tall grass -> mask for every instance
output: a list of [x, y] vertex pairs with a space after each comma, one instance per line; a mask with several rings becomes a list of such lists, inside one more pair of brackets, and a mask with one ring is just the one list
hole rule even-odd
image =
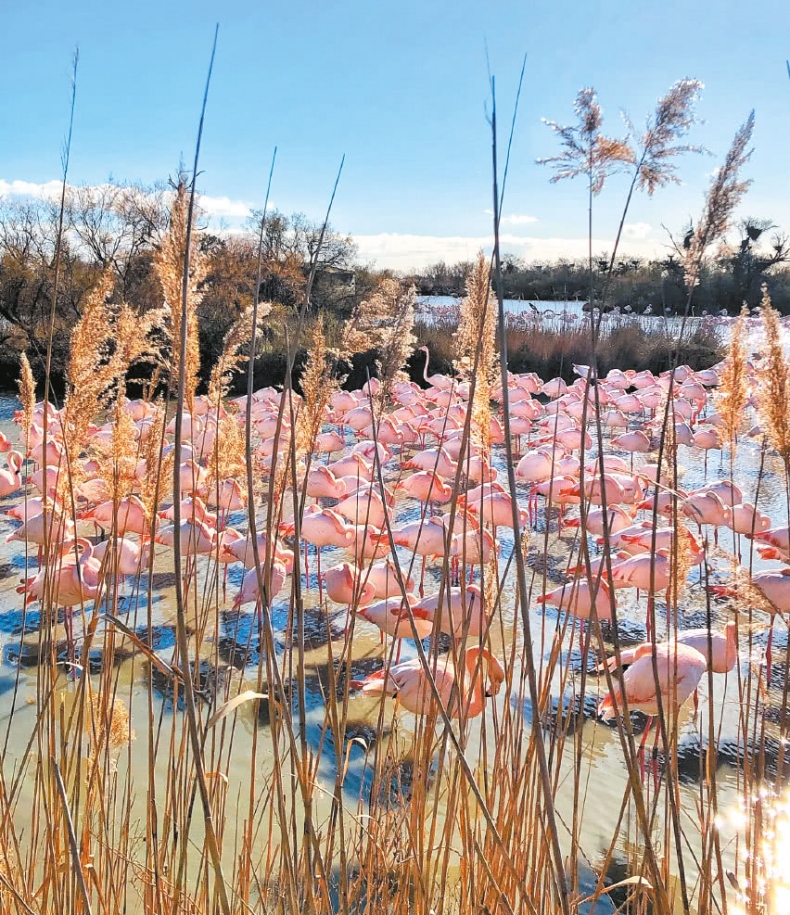
[[[492, 276], [480, 257], [457, 324], [436, 322], [415, 329], [462, 372], [446, 386], [464, 401], [434, 395], [433, 427], [383, 460], [384, 428], [414, 391], [400, 375], [413, 354], [413, 292], [389, 279], [337, 334], [309, 316], [317, 250], [302, 307], [287, 327], [283, 389], [255, 392], [253, 369], [266, 304], [255, 299], [225, 341], [207, 397], [197, 396], [195, 359], [198, 231], [192, 220], [203, 114], [189, 188], [181, 187], [158, 265], [164, 306], [140, 335], [123, 307], [109, 306], [109, 283], [100, 283], [74, 336], [68, 395], [62, 411], [35, 406], [30, 369], [23, 366], [22, 428], [25, 452], [40, 438], [42, 463], [56, 474], [40, 551], [30, 537], [12, 561], [39, 575], [36, 617], [23, 610], [18, 642], [7, 643], [18, 664], [0, 774], [0, 906], [8, 912], [195, 913], [303, 912], [550, 913], [716, 911], [770, 912], [764, 881], [773, 876], [764, 823], [783, 821], [767, 800], [766, 788], [782, 784], [787, 723], [787, 650], [781, 682], [769, 691], [762, 668], [747, 655], [736, 671], [738, 794], [748, 813], [727, 846], [716, 757], [725, 709], [709, 672], [703, 714], [692, 728], [668, 691], [657, 715], [659, 739], [646, 767], [635, 740], [645, 722], [618, 701], [615, 743], [595, 720], [595, 663], [632, 642], [679, 630], [688, 600], [710, 626], [720, 615], [706, 587], [733, 558], [703, 539], [704, 562], [688, 588], [690, 534], [681, 515], [672, 372], [659, 422], [658, 464], [668, 475], [655, 488], [654, 520], [661, 491], [674, 493], [672, 578], [663, 607], [616, 604], [613, 623], [535, 612], [535, 599], [570, 572], [596, 592], [612, 568], [612, 536], [605, 520], [602, 571], [594, 572], [595, 547], [584, 526], [593, 508], [581, 475], [580, 534], [559, 536], [550, 495], [534, 543], [519, 511], [526, 494], [516, 481], [509, 372], [529, 369], [573, 379], [573, 362], [583, 363], [599, 381], [610, 368], [654, 367], [659, 351], [672, 371], [698, 346], [715, 362], [719, 347], [702, 332], [646, 332], [638, 323], [591, 324], [559, 335], [534, 322], [506, 320], [497, 243]], [[311, 471], [324, 464], [318, 436], [333, 427], [345, 431], [344, 455], [354, 439], [340, 418], [334, 351], [352, 358], [373, 341], [378, 351], [379, 384], [370, 378], [355, 407], [370, 416], [360, 439], [372, 441], [369, 463], [357, 461], [358, 513], [349, 550], [328, 555], [355, 561], [349, 602], [332, 606], [317, 588], [318, 553], [304, 539]], [[476, 577], [486, 626], [473, 635], [469, 616], [450, 641], [437, 630], [421, 641], [407, 587], [425, 557], [398, 543], [401, 522], [410, 521], [424, 538], [437, 522], [434, 506], [391, 497], [427, 436], [437, 447], [458, 445], [444, 518], [444, 546], [428, 563], [427, 581], [447, 610], [453, 589]], [[359, 612], [379, 547], [388, 550], [426, 706], [422, 715], [356, 694], [355, 681], [395, 659], [395, 640], [380, 645]], [[476, 459], [506, 471], [513, 532], [498, 531], [502, 552], [476, 559], [494, 539], [482, 507], [468, 501]], [[739, 411], [744, 407], [743, 352], [731, 346], [725, 418], [733, 473]], [[157, 376], [169, 378], [170, 396], [126, 401], [126, 385], [135, 364], [158, 358]], [[462, 698], [480, 688], [495, 692], [490, 666], [464, 664], [468, 648], [486, 648], [503, 663], [505, 682], [476, 717]], [[594, 433], [603, 462], [611, 447], [597, 385], [584, 386], [581, 434]], [[649, 136], [639, 156], [617, 155], [634, 166], [632, 187], [662, 183], [650, 165], [661, 150]], [[233, 544], [230, 528], [250, 536], [251, 572], [229, 571], [222, 544]], [[623, 695], [623, 673], [604, 665], [600, 692]], [[233, 401], [226, 390], [247, 356], [247, 396]], [[308, 349], [300, 396], [290, 381], [299, 347]], [[774, 404], [770, 459], [786, 460], [775, 430], [784, 422]], [[501, 206], [493, 106], [495, 234]], [[173, 508], [172, 550], [166, 547], [159, 510]], [[258, 590], [252, 611], [228, 598], [248, 586]], [[698, 260], [715, 235], [709, 218], [692, 253]], [[128, 532], [141, 557], [130, 572], [122, 554]], [[553, 427], [526, 436], [530, 447], [560, 434], [556, 415]], [[110, 507], [93, 528], [84, 510], [98, 502]], [[765, 604], [740, 629], [751, 641]], [[448, 654], [457, 673], [448, 694], [443, 675]], [[73, 574], [79, 600], [65, 599], [65, 576]], [[157, 358], [148, 333], [170, 339]], [[587, 157], [589, 181], [599, 180], [601, 163]], [[91, 555], [101, 541], [109, 544], [100, 567]], [[621, 797], [596, 797], [615, 779]], [[213, 508], [214, 537], [198, 515]], [[278, 593], [285, 563], [293, 562], [285, 592]], [[21, 658], [33, 651], [33, 673], [22, 673]], [[494, 419], [502, 422], [504, 441], [493, 442]], [[464, 545], [453, 558], [446, 547], [459, 536]], [[697, 741], [695, 762], [686, 762], [690, 737]], [[597, 753], [618, 753], [601, 765]], [[371, 523], [380, 504], [383, 524]]]

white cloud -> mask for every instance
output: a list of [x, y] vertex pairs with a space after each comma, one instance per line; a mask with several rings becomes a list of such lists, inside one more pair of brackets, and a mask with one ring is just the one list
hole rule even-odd
[[37, 183], [20, 180], [7, 181], [0, 178], [0, 197], [5, 196], [23, 197], [48, 198], [56, 197], [60, 194], [62, 187], [62, 183], [55, 180], [43, 183]]
[[634, 239], [642, 239], [647, 237], [652, 231], [652, 227], [650, 224], [643, 222], [638, 222], [636, 223], [625, 223], [623, 230], [624, 237]]
[[[448, 263], [473, 259], [480, 250], [490, 254], [493, 243], [493, 236], [438, 236], [382, 233], [374, 235], [354, 235], [361, 261], [374, 261], [379, 267], [400, 270], [423, 267], [442, 260]], [[531, 262], [548, 262], [563, 258], [576, 259], [586, 257], [588, 246], [587, 238], [543, 238], [503, 233], [499, 239], [503, 253], [512, 254]], [[651, 257], [664, 252], [658, 241], [641, 237], [625, 238], [620, 247], [621, 254]], [[611, 251], [612, 239], [593, 239], [594, 252]]]
[[[0, 197], [56, 198], [61, 194], [62, 185], [60, 181], [54, 180], [43, 183], [37, 183], [21, 180], [8, 181], [0, 178]], [[226, 196], [199, 195], [199, 206], [208, 217], [239, 219], [244, 219], [250, 216], [252, 211], [248, 204], [240, 200], [234, 200]]]
[[515, 225], [519, 225], [539, 222], [537, 217], [525, 214], [514, 214], [502, 217], [501, 222], [505, 224]]
[[[501, 224], [519, 225], [539, 222], [538, 217], [525, 214], [512, 214], [508, 215], [503, 215], [500, 220]], [[489, 209], [485, 209], [483, 213], [489, 216], [493, 216], [493, 210]]]
[[209, 217], [228, 218], [248, 218], [252, 213], [251, 209], [245, 202], [238, 200], [233, 200], [226, 196], [222, 196], [218, 197], [206, 195], [199, 195], [199, 206]]

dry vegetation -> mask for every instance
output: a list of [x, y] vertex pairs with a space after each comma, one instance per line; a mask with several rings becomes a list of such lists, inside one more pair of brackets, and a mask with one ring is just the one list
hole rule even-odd
[[[155, 261], [159, 303], [139, 317], [105, 274], [90, 291], [72, 335], [63, 408], [37, 403], [30, 364], [22, 359], [18, 424], [26, 465], [6, 504], [20, 507], [28, 534], [15, 536], [7, 579], [25, 576], [17, 630], [4, 644], [16, 660], [0, 775], [0, 909], [15, 913], [363, 913], [633, 913], [772, 911], [777, 851], [768, 847], [769, 828], [779, 834], [785, 813], [774, 797], [786, 778], [788, 660], [784, 645], [777, 672], [758, 663], [767, 612], [780, 629], [784, 610], [739, 569], [734, 603], [717, 608], [707, 586], [738, 562], [687, 514], [678, 471], [680, 410], [689, 407], [689, 428], [709, 432], [717, 408], [732, 475], [753, 393], [766, 439], [757, 486], [777, 486], [770, 462], [780, 460], [790, 500], [790, 385], [779, 317], [764, 301], [765, 356], [756, 369], [748, 360], [745, 316], [733, 327], [726, 359], [711, 377], [678, 368], [691, 348], [712, 342], [685, 325], [650, 334], [632, 320], [603, 329], [594, 318], [571, 330], [515, 320], [499, 327], [489, 262], [479, 255], [457, 318], [415, 326], [415, 289], [383, 277], [343, 324], [311, 314], [307, 298], [282, 326], [287, 368], [304, 348], [299, 394], [288, 378], [249, 397], [229, 397], [233, 377], [252, 370], [251, 342], [277, 325], [278, 308], [244, 303], [207, 372], [208, 394], [199, 394], [199, 312], [205, 267], [199, 230], [187, 246], [188, 187], [181, 184]], [[665, 97], [636, 145], [605, 139], [593, 90], [579, 95], [577, 128], [556, 128], [564, 147], [556, 177], [585, 176], [591, 201], [614, 168], [631, 167], [632, 189], [654, 190], [672, 179], [698, 84], [683, 80]], [[652, 531], [648, 595], [615, 599], [609, 612], [553, 612], [540, 604], [564, 578], [603, 596], [619, 562], [609, 521], [603, 520], [601, 554], [593, 543], [592, 512], [626, 503], [626, 480], [651, 503], [640, 517]], [[736, 744], [719, 769], [724, 707], [712, 662], [703, 676], [699, 716], [690, 719], [676, 679], [659, 667], [657, 640], [686, 628], [691, 615], [707, 627], [734, 617], [742, 651], [727, 673]], [[610, 475], [605, 463], [617, 449], [602, 400], [632, 388], [607, 371], [656, 367], [652, 346], [670, 360], [655, 404], [630, 413], [626, 428], [643, 434], [663, 476], [653, 488], [646, 463]], [[688, 256], [689, 302], [704, 253], [721, 233], [744, 186], [738, 176], [752, 129], [747, 121], [714, 184]], [[653, 754], [637, 745], [649, 733], [621, 669], [622, 652], [648, 638], [647, 652], [659, 694]], [[412, 660], [398, 682], [370, 675], [394, 662], [400, 640], [371, 636], [371, 585], [387, 555], [388, 624], [401, 627]], [[503, 466], [522, 439], [552, 464], [547, 476], [507, 483]], [[404, 369], [416, 361], [417, 332], [456, 374], [432, 376], [428, 391], [408, 382]], [[340, 386], [356, 355], [375, 350], [375, 379], [351, 393]], [[555, 511], [576, 486], [577, 526], [560, 531]], [[127, 383], [142, 364], [154, 375], [141, 399], [127, 400]], [[573, 457], [587, 432], [597, 441], [580, 455], [595, 460], [587, 477]], [[513, 374], [537, 367], [543, 380], [498, 375], [502, 348]], [[413, 594], [421, 565], [420, 589], [438, 594], [433, 617]], [[596, 722], [599, 698], [615, 703], [612, 730]], [[541, 493], [543, 512], [536, 518], [537, 485], [555, 477], [568, 488]], [[39, 467], [46, 497], [35, 515], [33, 473]], [[597, 384], [579, 381], [563, 400], [576, 362]], [[744, 816], [732, 830], [722, 820], [735, 798]], [[660, 528], [669, 548], [657, 549], [659, 499], [670, 497]], [[533, 621], [532, 644], [525, 643], [522, 612]], [[531, 428], [510, 429], [534, 409]], [[757, 542], [748, 536], [749, 572]], [[515, 589], [515, 567], [529, 578]]]

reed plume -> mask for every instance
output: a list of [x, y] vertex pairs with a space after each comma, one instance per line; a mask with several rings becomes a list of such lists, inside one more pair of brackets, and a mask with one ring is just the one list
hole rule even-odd
[[197, 310], [201, 299], [200, 287], [206, 272], [205, 256], [200, 249], [199, 238], [193, 238], [190, 257], [186, 309], [186, 358], [184, 367], [180, 365], [180, 352], [178, 342], [181, 338], [182, 302], [182, 287], [190, 194], [185, 181], [180, 180], [171, 206], [169, 227], [154, 256], [154, 267], [162, 289], [165, 306], [169, 313], [169, 330], [171, 346], [171, 361], [170, 372], [171, 386], [176, 387], [182, 370], [184, 374], [186, 403], [192, 409], [200, 363]]
[[34, 376], [26, 353], [23, 351], [20, 358], [19, 398], [22, 405], [23, 424], [22, 428], [27, 440], [33, 420], [36, 400], [36, 388]]
[[[222, 399], [227, 396], [233, 375], [248, 361], [249, 357], [243, 350], [252, 338], [253, 332], [253, 307], [250, 302], [233, 323], [225, 335], [220, 356], [212, 369], [208, 389], [208, 399], [212, 406], [220, 403]], [[267, 303], [258, 303], [258, 321], [271, 314], [271, 305]]]
[[745, 343], [745, 323], [748, 312], [745, 305], [733, 328], [718, 390], [718, 411], [724, 422], [724, 427], [733, 455], [737, 446], [737, 433], [744, 420], [749, 394], [749, 379], [747, 373], [747, 353]]
[[380, 403], [386, 398], [395, 383], [405, 377], [402, 369], [412, 352], [416, 343], [413, 332], [416, 292], [413, 286], [405, 288], [397, 279], [386, 277], [380, 281], [376, 290], [370, 298], [360, 303], [354, 311], [345, 332], [341, 354], [345, 356], [374, 349], [378, 351], [376, 367], [380, 385], [377, 396]]
[[[677, 166], [673, 160], [684, 153], [702, 151], [702, 147], [677, 142], [686, 135], [696, 121], [694, 106], [704, 85], [696, 80], [687, 78], [675, 82], [665, 96], [660, 99], [654, 112], [647, 120], [645, 129], [639, 137], [637, 144], [639, 152], [635, 155], [636, 177], [636, 186], [652, 196], [656, 189], [681, 180], [677, 176]], [[631, 134], [636, 137], [637, 132], [630, 120], [626, 118]]]
[[112, 290], [113, 280], [111, 272], [106, 270], [86, 298], [82, 315], [72, 331], [67, 369], [68, 390], [64, 405], [67, 434], [65, 441], [70, 460], [74, 464], [84, 446], [89, 425], [98, 411], [105, 407], [113, 391], [115, 378], [111, 365], [111, 357], [109, 319], [106, 300]]
[[583, 88], [577, 95], [574, 105], [577, 121], [576, 125], [566, 126], [544, 119], [544, 123], [558, 136], [562, 147], [561, 155], [536, 160], [539, 164], [548, 165], [554, 170], [551, 183], [583, 175], [588, 177], [590, 192], [594, 195], [600, 194], [608, 177], [635, 160], [634, 151], [627, 141], [606, 137], [601, 132], [603, 116], [594, 88]]
[[296, 442], [297, 456], [302, 457], [313, 450], [316, 438], [320, 432], [331, 396], [339, 388], [339, 382], [333, 371], [334, 363], [331, 351], [327, 348], [323, 317], [319, 316], [315, 322], [310, 336], [307, 360], [301, 381], [303, 399], [300, 405], [296, 423]]
[[737, 131], [723, 164], [716, 172], [705, 199], [703, 214], [686, 247], [684, 268], [686, 287], [690, 289], [697, 285], [703, 258], [709, 247], [724, 236], [729, 227], [732, 215], [752, 181], [740, 179], [740, 171], [752, 155], [748, 148], [754, 128], [754, 111], [752, 111], [746, 121]]
[[[476, 433], [487, 452], [490, 448], [491, 389], [496, 380], [498, 353], [496, 342], [497, 314], [490, 283], [490, 267], [484, 255], [480, 252], [466, 283], [466, 296], [461, 304], [459, 325], [455, 340], [455, 367], [462, 381], [470, 382], [475, 375], [475, 387], [472, 408], [472, 422]], [[475, 362], [477, 357], [477, 370], [475, 374]]]
[[784, 353], [779, 313], [773, 308], [767, 286], [764, 284], [761, 308], [761, 315], [765, 338], [764, 356], [758, 372], [758, 413], [768, 441], [782, 459], [786, 468], [790, 468], [790, 368]]
[[174, 465], [174, 453], [171, 449], [166, 456], [162, 455], [163, 434], [167, 419], [165, 410], [161, 402], [157, 402], [151, 425], [145, 438], [141, 450], [144, 472], [140, 485], [140, 498], [144, 506], [147, 518], [152, 518], [164, 493], [168, 493], [172, 488], [172, 476]]

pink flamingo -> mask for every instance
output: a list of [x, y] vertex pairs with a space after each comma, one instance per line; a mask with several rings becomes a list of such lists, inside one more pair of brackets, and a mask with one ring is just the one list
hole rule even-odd
[[598, 584], [598, 589], [594, 605], [593, 604], [591, 583], [586, 580], [578, 578], [537, 597], [537, 602], [546, 605], [550, 605], [566, 611], [577, 618], [584, 620], [589, 619], [594, 606], [599, 620], [612, 620], [612, 607], [611, 594], [608, 584], [602, 579]]
[[[676, 640], [674, 634], [670, 641], [689, 646], [700, 652], [714, 673], [727, 673], [733, 669], [738, 658], [737, 626], [734, 621], [729, 621], [723, 631], [700, 628], [677, 632]], [[620, 653], [622, 666], [630, 665], [639, 657], [638, 652], [650, 648], [652, 643], [645, 643]], [[616, 656], [610, 656], [605, 663], [611, 671], [617, 668]]]
[[[238, 610], [243, 604], [254, 602], [259, 603], [261, 598], [258, 582], [258, 570], [254, 568], [247, 571], [242, 580], [241, 588], [234, 598], [233, 609]], [[286, 579], [286, 572], [281, 563], [274, 561], [271, 566], [272, 571], [270, 599], [274, 599], [281, 591]], [[265, 582], [265, 567], [261, 565], [261, 576]]]
[[[633, 662], [622, 675], [629, 711], [639, 710], [650, 717], [639, 747], [640, 758], [642, 758], [648, 734], [659, 711], [658, 696], [660, 692], [664, 711], [670, 707], [677, 711], [696, 690], [707, 667], [706, 657], [691, 645], [668, 643], [657, 644], [654, 649], [649, 642], [635, 649]], [[598, 713], [604, 720], [610, 720], [617, 714], [622, 714], [622, 694], [619, 682], [614, 681], [613, 692], [606, 695], [599, 704]], [[656, 666], [654, 671], [654, 652]], [[658, 692], [655, 688], [658, 680]]]
[[453, 497], [453, 488], [444, 481], [438, 474], [431, 470], [417, 472], [403, 479], [397, 484], [396, 489], [404, 492], [409, 496], [425, 503], [433, 502], [438, 503], [448, 503]]
[[[496, 696], [505, 678], [504, 668], [489, 649], [473, 646], [466, 649], [461, 672], [452, 666], [449, 655], [443, 655], [435, 660], [431, 671], [443, 706], [450, 718], [472, 718], [481, 714], [485, 705], [485, 698]], [[385, 695], [395, 697], [404, 708], [416, 715], [425, 714], [433, 708], [433, 696], [419, 658], [394, 665], [372, 674], [362, 681], [351, 681], [351, 686], [367, 695]], [[485, 661], [485, 675], [481, 669]]]
[[327, 595], [332, 601], [342, 604], [361, 606], [371, 603], [375, 599], [376, 593], [375, 587], [369, 580], [363, 580], [365, 574], [352, 563], [344, 562], [326, 570], [323, 574], [323, 579]]
[[407, 595], [407, 600], [405, 605], [402, 597], [393, 597], [382, 600], [368, 606], [359, 608], [356, 612], [358, 616], [380, 628], [382, 641], [385, 633], [399, 641], [394, 663], [399, 663], [401, 652], [401, 643], [404, 638], [413, 638], [414, 636], [406, 603], [411, 609], [411, 613], [418, 639], [422, 640], [433, 632], [433, 615], [428, 611], [413, 605], [414, 599], [413, 595]]
[[22, 485], [21, 470], [23, 462], [23, 457], [18, 451], [9, 451], [7, 459], [8, 469], [0, 470], [0, 498], [11, 495], [18, 491]]
[[458, 639], [463, 637], [465, 631], [469, 636], [476, 639], [485, 635], [489, 622], [483, 607], [480, 587], [474, 583], [464, 587], [445, 588], [441, 601], [438, 593], [424, 597], [416, 604], [416, 608], [430, 615], [432, 621], [438, 616], [436, 628]]
[[427, 346], [424, 346], [419, 349], [426, 354], [426, 359], [423, 374], [424, 381], [430, 386], [442, 390], [448, 390], [454, 385], [454, 379], [446, 375], [440, 374], [428, 375], [428, 371], [430, 359], [430, 352]]

